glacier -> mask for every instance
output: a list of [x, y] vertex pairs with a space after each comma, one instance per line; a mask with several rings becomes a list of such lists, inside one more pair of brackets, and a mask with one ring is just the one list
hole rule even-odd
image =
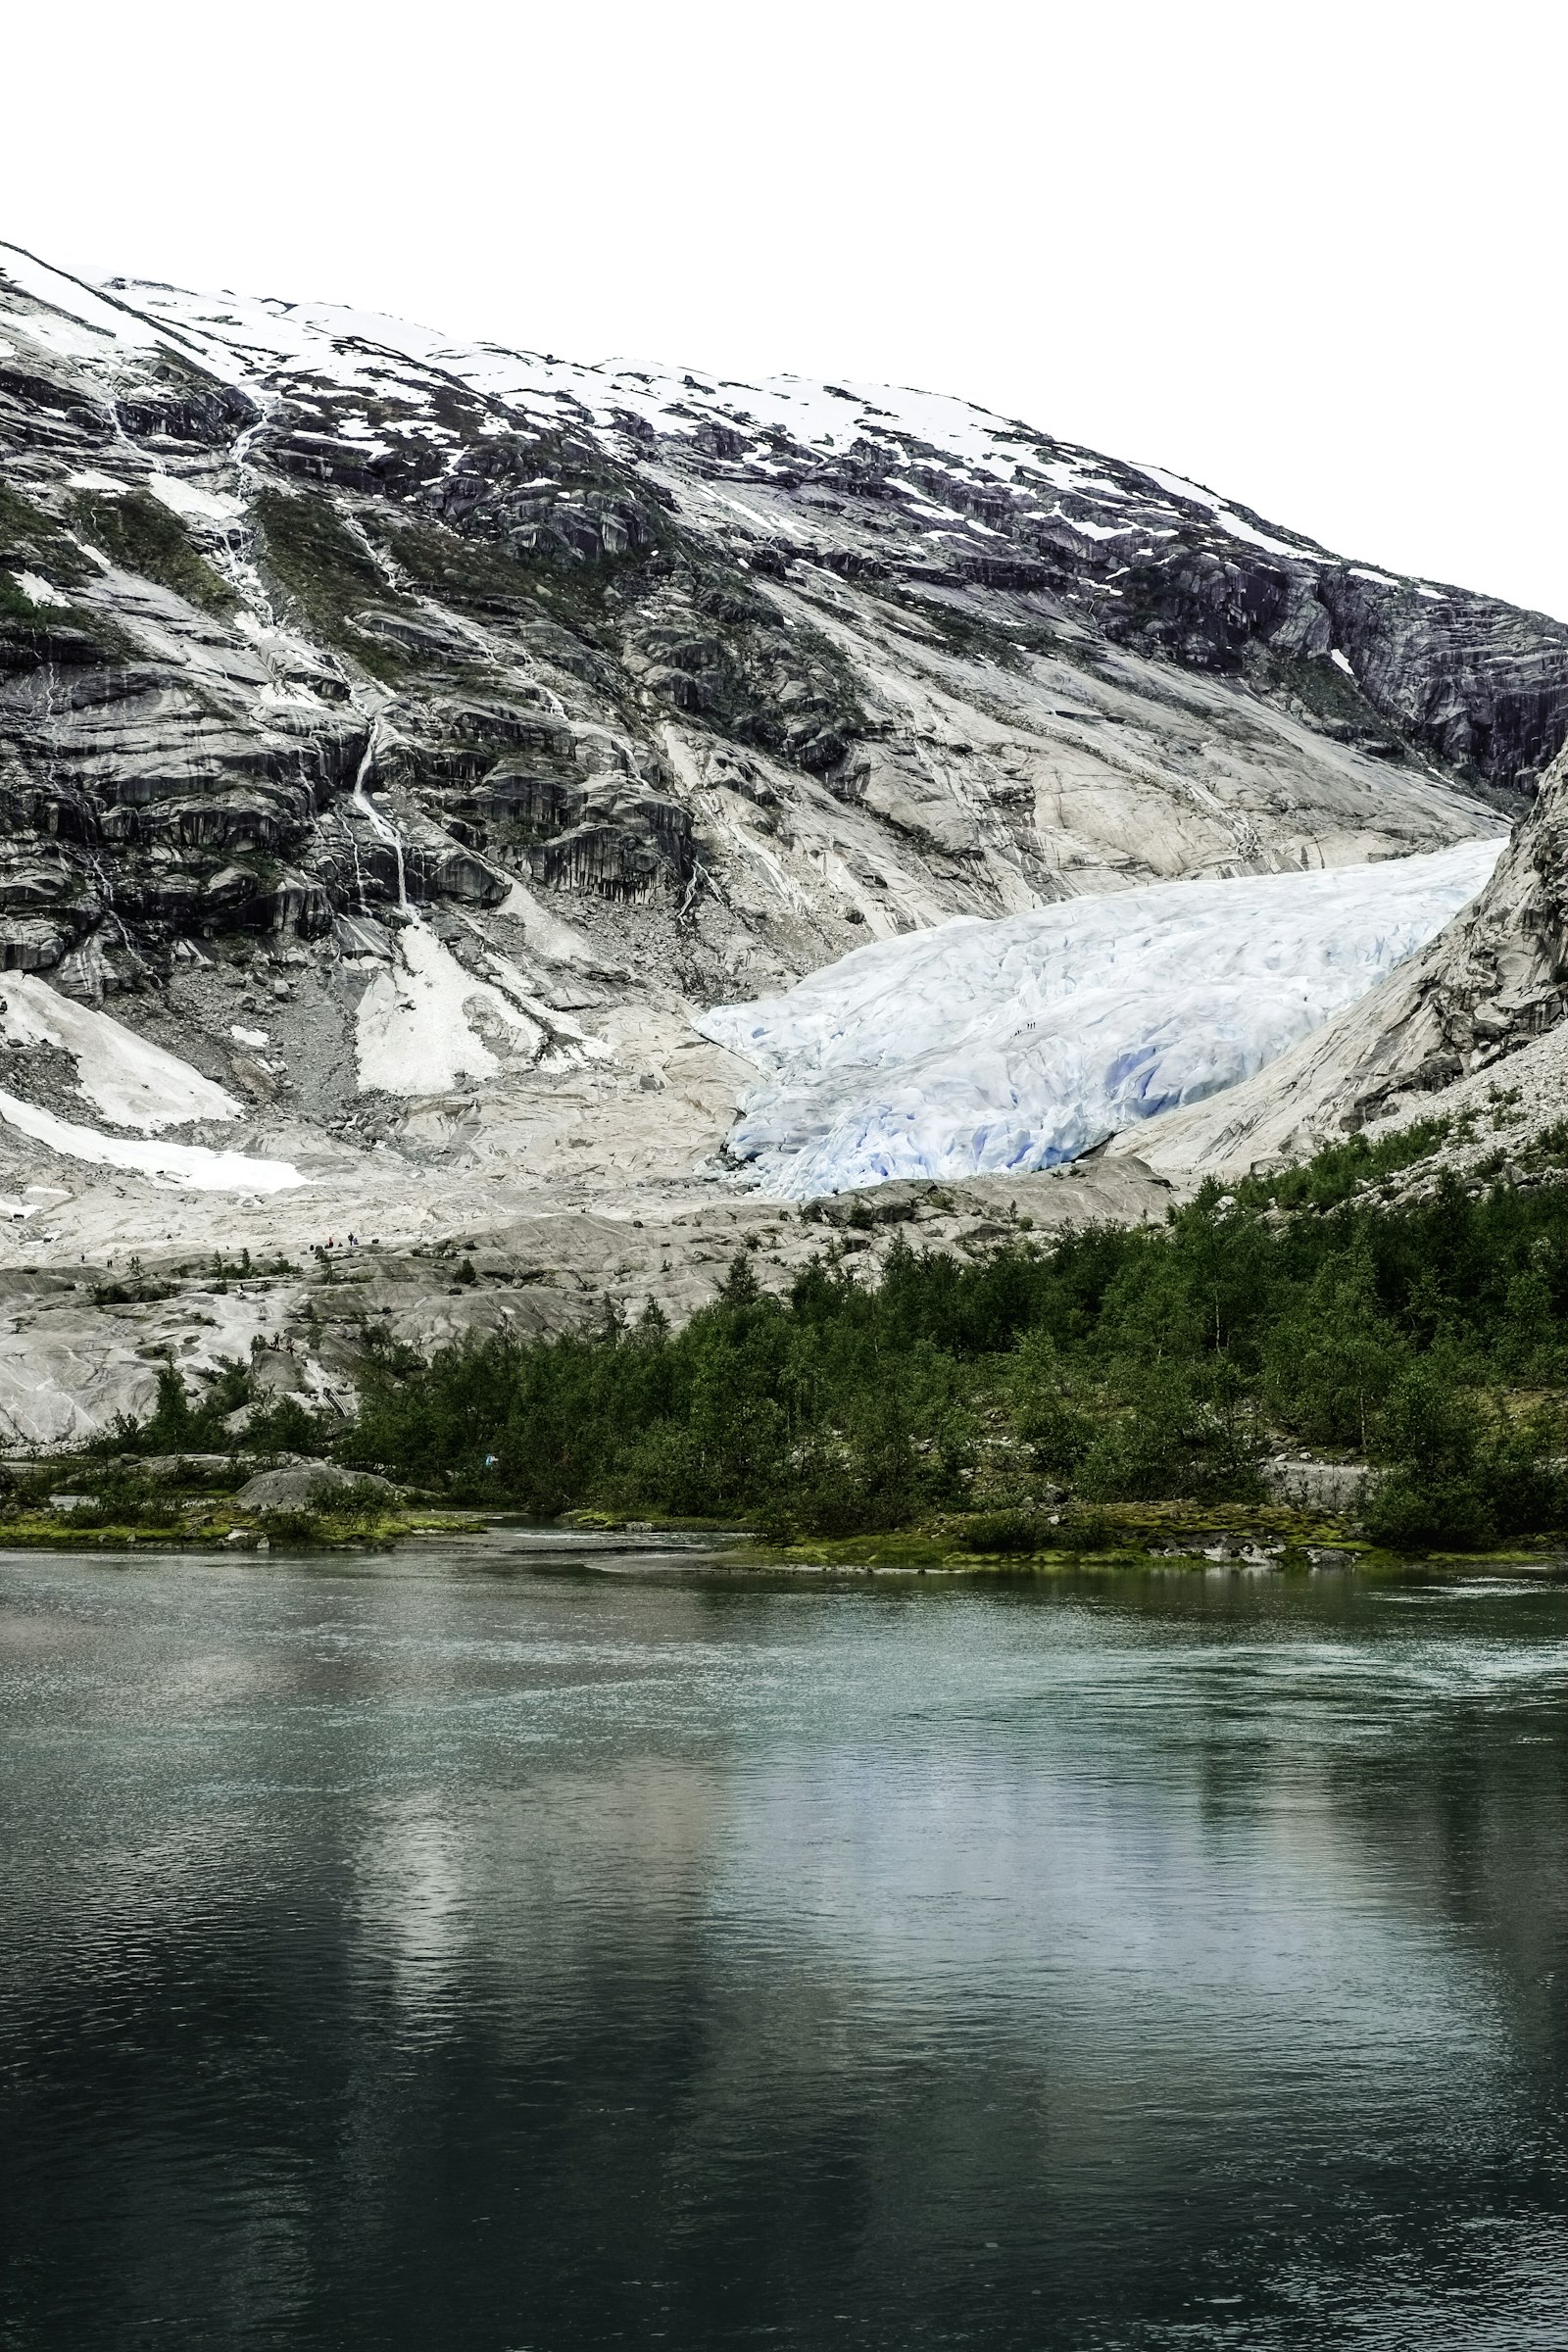
[[1001, 919], [963, 917], [867, 946], [808, 976], [786, 994], [695, 1014], [699, 1033], [755, 1063], [765, 1076], [744, 1095], [726, 1147], [776, 1198], [805, 1199], [901, 1178], [1036, 1172], [1071, 1159], [1131, 1125], [1242, 1081], [1360, 995], [1434, 936], [1484, 886], [1506, 842], [1491, 836], [1428, 854], [1358, 866], [1171, 882], [1047, 905]]

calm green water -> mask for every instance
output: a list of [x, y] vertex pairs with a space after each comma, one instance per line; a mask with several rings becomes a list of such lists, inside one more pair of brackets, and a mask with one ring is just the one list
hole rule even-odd
[[1487, 2347], [1568, 2345], [1568, 1591], [1499, 1581], [1453, 1588], [1189, 1577], [993, 1588], [539, 1572], [474, 1549], [354, 1564], [0, 1559], [0, 2226], [4, 2352], [128, 2346], [564, 2352], [590, 2346]]

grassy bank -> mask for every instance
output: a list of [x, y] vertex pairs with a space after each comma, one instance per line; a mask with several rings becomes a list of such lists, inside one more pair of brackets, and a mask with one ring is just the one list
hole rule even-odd
[[386, 1547], [409, 1537], [483, 1525], [469, 1514], [412, 1509], [373, 1483], [341, 1490], [303, 1508], [247, 1506], [241, 1492], [255, 1465], [234, 1457], [224, 1467], [174, 1460], [155, 1471], [122, 1461], [107, 1463], [89, 1456], [8, 1469], [0, 1487], [0, 1548], [91, 1549], [175, 1548], [210, 1549]]

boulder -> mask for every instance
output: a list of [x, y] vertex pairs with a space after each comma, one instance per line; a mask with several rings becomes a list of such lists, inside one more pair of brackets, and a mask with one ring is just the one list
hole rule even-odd
[[240, 1489], [234, 1500], [242, 1507], [260, 1509], [305, 1509], [324, 1506], [348, 1492], [371, 1489], [390, 1498], [398, 1492], [386, 1479], [369, 1474], [350, 1471], [327, 1461], [306, 1461], [259, 1473]]
[[1261, 1464], [1261, 1479], [1272, 1498], [1308, 1510], [1319, 1510], [1341, 1515], [1351, 1515], [1360, 1508], [1375, 1473], [1365, 1462], [1337, 1463], [1277, 1457]]

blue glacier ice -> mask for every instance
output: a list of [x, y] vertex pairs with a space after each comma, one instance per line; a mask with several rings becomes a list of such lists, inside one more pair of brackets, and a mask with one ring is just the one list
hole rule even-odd
[[754, 1164], [769, 1194], [798, 1200], [895, 1178], [1042, 1170], [1074, 1157], [1123, 1128], [1239, 1082], [1356, 998], [1437, 933], [1485, 884], [1504, 843], [1490, 837], [1421, 856], [1354, 867], [1176, 882], [1055, 903], [1004, 919], [962, 918], [858, 949], [778, 997], [711, 1009], [695, 1022], [703, 1034], [754, 1062], [765, 1076], [744, 1096], [729, 1151]]

